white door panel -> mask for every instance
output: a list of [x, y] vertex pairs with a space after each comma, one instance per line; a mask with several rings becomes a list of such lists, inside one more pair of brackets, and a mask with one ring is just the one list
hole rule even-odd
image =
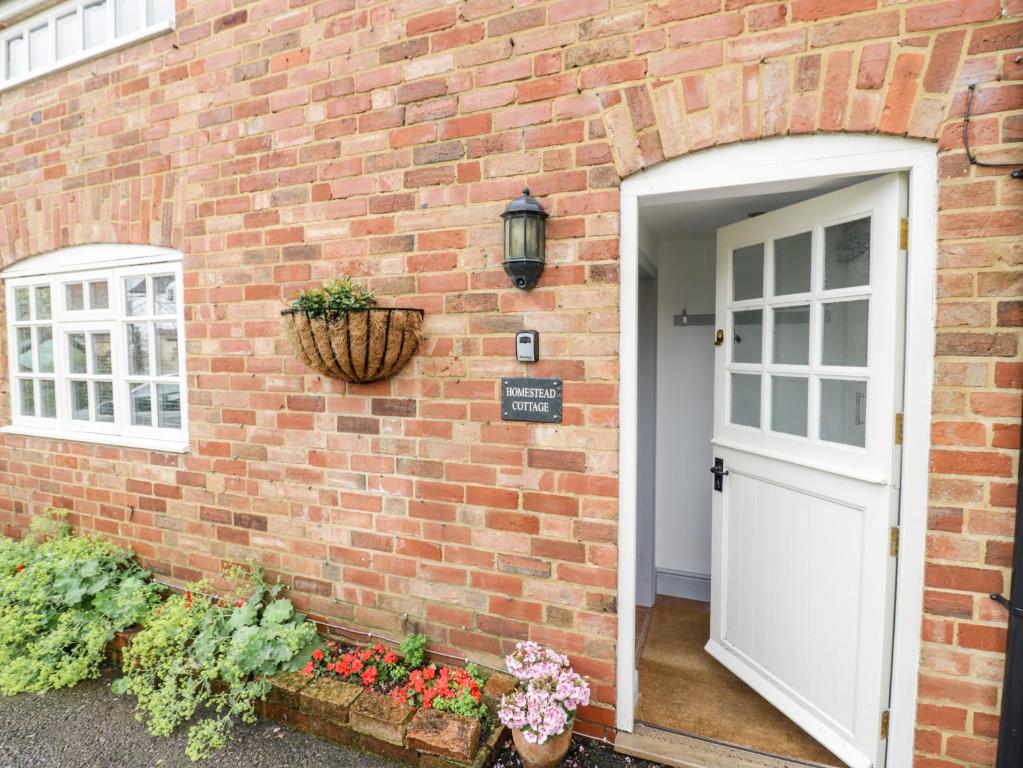
[[894, 561], [889, 548], [890, 527], [898, 522], [895, 483], [898, 456], [893, 445], [893, 418], [901, 399], [902, 258], [897, 238], [907, 196], [904, 178], [892, 174], [727, 227], [718, 232], [718, 327], [726, 332], [715, 358], [716, 391], [714, 455], [729, 473], [714, 497], [711, 654], [851, 766], [865, 768], [884, 764], [884, 745], [879, 736], [880, 717], [888, 702]]

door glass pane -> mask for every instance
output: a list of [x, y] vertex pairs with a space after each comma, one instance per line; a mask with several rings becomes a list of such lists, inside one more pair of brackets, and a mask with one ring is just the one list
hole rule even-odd
[[158, 427], [179, 429], [181, 425], [180, 404], [180, 396], [179, 385], [175, 384], [157, 384], [158, 394]]
[[32, 332], [31, 328], [17, 328], [17, 335], [18, 359], [18, 370], [22, 372], [32, 372], [34, 367], [33, 362], [33, 355]]
[[811, 271], [811, 249], [812, 237], [809, 231], [774, 241], [774, 295], [785, 295], [810, 291]]
[[68, 335], [69, 365], [69, 369], [71, 373], [87, 373], [86, 350], [85, 333], [74, 333]]
[[147, 0], [147, 24], [151, 25], [172, 19], [174, 15], [174, 0]]
[[44, 24], [29, 31], [29, 69], [34, 70], [39, 69], [45, 66], [49, 63], [49, 48], [48, 33], [49, 29], [48, 25]]
[[90, 309], [106, 309], [109, 307], [108, 284], [106, 280], [100, 281], [93, 281], [89, 283], [89, 303]]
[[47, 418], [56, 418], [56, 390], [54, 380], [39, 380], [40, 398], [40, 416]]
[[106, 0], [101, 1], [84, 7], [83, 12], [83, 44], [86, 49], [102, 44], [106, 39]]
[[36, 336], [39, 372], [52, 373], [54, 369], [53, 348], [52, 331], [50, 327], [49, 326], [36, 328]]
[[147, 300], [146, 281], [145, 277], [131, 277], [125, 279], [126, 313], [131, 316], [138, 316], [147, 314]]
[[78, 33], [77, 12], [72, 12], [56, 18], [56, 56], [58, 60], [67, 58], [74, 55], [78, 52]]
[[110, 381], [96, 381], [94, 384], [94, 393], [96, 405], [96, 421], [103, 422], [114, 422], [113, 383]]
[[866, 218], [831, 226], [825, 228], [824, 281], [824, 290], [868, 285], [870, 273], [870, 218]]
[[8, 79], [14, 79], [27, 73], [27, 55], [25, 43], [23, 36], [19, 36], [8, 41], [6, 50], [7, 62], [7, 73]]
[[141, 18], [142, 4], [137, 0], [115, 0], [115, 24], [116, 34], [118, 37], [129, 34], [138, 30], [141, 26]]
[[131, 383], [129, 386], [129, 398], [131, 409], [131, 420], [133, 425], [137, 425], [152, 426], [150, 385], [147, 383]]
[[760, 363], [762, 358], [762, 342], [763, 328], [762, 309], [737, 312], [733, 313], [732, 361], [740, 363]]
[[808, 378], [772, 376], [772, 416], [771, 427], [773, 431], [802, 436], [807, 436], [808, 390]]
[[72, 419], [84, 421], [90, 420], [89, 399], [89, 393], [88, 382], [84, 381], [71, 381], [70, 384]]
[[808, 305], [794, 307], [778, 308], [773, 311], [774, 325], [773, 362], [783, 364], [806, 365], [809, 361], [809, 329], [810, 309]]
[[37, 320], [46, 320], [51, 319], [52, 310], [51, 305], [50, 286], [37, 286], [35, 289], [35, 316]]
[[761, 393], [760, 374], [740, 374], [732, 373], [731, 378], [732, 389], [731, 396], [731, 421], [735, 424], [756, 427], [760, 427]]
[[127, 335], [129, 366], [129, 374], [134, 375], [149, 375], [149, 361], [148, 324], [128, 324], [127, 329]]
[[110, 334], [106, 332], [91, 334], [93, 362], [92, 374], [105, 375], [111, 373], [111, 339]]
[[822, 306], [823, 325], [822, 354], [822, 365], [867, 366], [868, 337], [869, 299], [846, 302], [826, 303]]
[[173, 275], [161, 275], [152, 278], [155, 308], [154, 313], [158, 315], [172, 315], [176, 313], [175, 283], [175, 279]]
[[175, 323], [156, 323], [157, 358], [157, 375], [177, 375], [179, 371], [177, 331]]
[[14, 294], [15, 300], [15, 319], [18, 321], [27, 321], [31, 319], [31, 311], [29, 289], [26, 287], [15, 288]]
[[733, 301], [761, 298], [763, 294], [763, 277], [764, 247], [763, 243], [760, 243], [733, 250]]
[[843, 380], [821, 379], [821, 390], [820, 438], [827, 441], [862, 447], [865, 446], [866, 404], [866, 382], [857, 380]]
[[22, 416], [35, 416], [35, 400], [34, 381], [31, 379], [19, 379], [20, 401], [20, 411]]
[[66, 308], [70, 311], [80, 311], [85, 309], [83, 284], [79, 282], [77, 283], [69, 283], [65, 284], [65, 294]]

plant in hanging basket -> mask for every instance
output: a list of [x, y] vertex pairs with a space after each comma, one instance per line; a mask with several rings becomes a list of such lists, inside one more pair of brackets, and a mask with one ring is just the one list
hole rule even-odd
[[396, 374], [414, 354], [423, 336], [423, 310], [411, 308], [379, 308], [372, 293], [358, 286], [348, 277], [299, 294], [289, 308], [283, 311], [286, 331], [296, 355], [304, 363], [321, 374], [353, 383], [367, 383], [388, 378]]

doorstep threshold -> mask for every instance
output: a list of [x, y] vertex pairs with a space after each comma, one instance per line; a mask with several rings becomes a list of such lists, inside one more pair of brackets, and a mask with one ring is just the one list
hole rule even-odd
[[617, 733], [614, 746], [617, 752], [679, 768], [829, 768], [820, 764], [783, 758], [637, 722], [632, 733], [621, 731]]

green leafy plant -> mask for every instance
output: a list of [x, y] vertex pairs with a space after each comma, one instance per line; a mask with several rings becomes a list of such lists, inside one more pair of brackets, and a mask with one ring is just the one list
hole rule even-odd
[[249, 570], [234, 568], [225, 575], [233, 587], [231, 596], [220, 600], [204, 593], [209, 587], [201, 582], [183, 595], [172, 595], [155, 611], [124, 653], [124, 676], [114, 683], [115, 693], [133, 693], [137, 698], [136, 716], [153, 735], [168, 735], [199, 712], [203, 715], [189, 728], [186, 754], [192, 761], [204, 759], [226, 744], [235, 721], [254, 722], [256, 702], [270, 691], [269, 675], [298, 669], [320, 640], [314, 625], [294, 609], [289, 599], [280, 597], [281, 585], [267, 583], [258, 568], [251, 566]]
[[479, 719], [485, 728], [490, 726], [492, 719], [491, 711], [483, 701], [480, 686], [475, 677], [466, 669], [431, 664], [411, 671], [408, 682], [403, 686], [392, 691], [391, 696], [400, 703], [404, 704], [408, 703], [418, 707], [430, 708]]
[[420, 667], [424, 664], [426, 657], [426, 649], [427, 639], [425, 635], [417, 633], [410, 633], [405, 637], [400, 646], [400, 650], [406, 664], [411, 670]]
[[377, 301], [371, 292], [355, 283], [351, 278], [346, 276], [342, 279], [337, 279], [318, 288], [310, 289], [300, 292], [291, 305], [292, 310], [302, 312], [312, 317], [335, 316], [344, 312], [365, 310], [374, 307]]
[[149, 581], [149, 574], [133, 562], [131, 554], [98, 537], [76, 536], [63, 521], [64, 512], [51, 510], [35, 520], [30, 535], [21, 541], [0, 540], [0, 693], [7, 695], [69, 686], [98, 675], [106, 647], [118, 631], [132, 626], [148, 615], [158, 598], [158, 588]]

